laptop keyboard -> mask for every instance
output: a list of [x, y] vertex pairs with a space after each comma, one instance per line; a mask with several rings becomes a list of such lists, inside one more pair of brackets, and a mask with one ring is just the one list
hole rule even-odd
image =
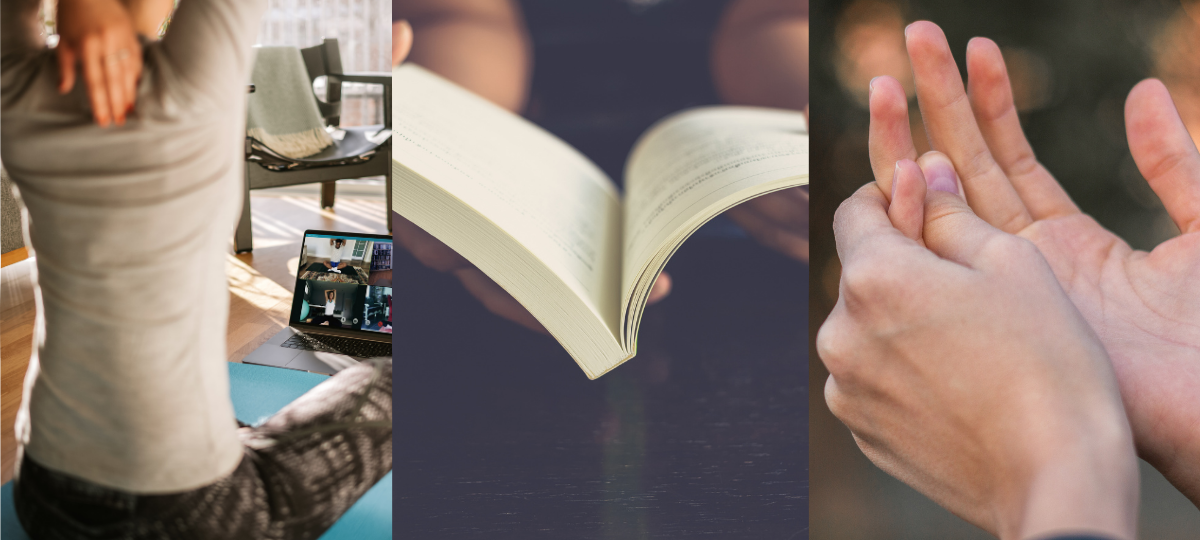
[[359, 358], [384, 357], [392, 357], [392, 348], [390, 343], [379, 342], [324, 335], [296, 333], [280, 345], [283, 347], [302, 350], [337, 353]]

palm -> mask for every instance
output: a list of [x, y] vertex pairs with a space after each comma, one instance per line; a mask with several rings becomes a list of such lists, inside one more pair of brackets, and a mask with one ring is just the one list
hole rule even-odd
[[1037, 221], [1018, 233], [1037, 245], [1058, 277], [1061, 285], [1101, 339], [1111, 358], [1141, 454], [1165, 472], [1178, 466], [1171, 461], [1192, 446], [1200, 419], [1200, 300], [1200, 278], [1200, 232], [1176, 237], [1147, 252], [1131, 249], [1128, 244], [1082, 213]]
[[1200, 298], [1200, 284], [1195, 273], [1200, 267], [1200, 232], [1176, 237], [1163, 243], [1150, 252], [1136, 250], [1085, 214], [1077, 213], [1068, 216], [1039, 220], [1017, 233], [1037, 245], [1055, 272], [1062, 286], [1108, 346], [1109, 354], [1116, 355], [1132, 349], [1144, 351], [1158, 341], [1186, 347], [1194, 357], [1200, 349], [1200, 303], [1184, 300]]

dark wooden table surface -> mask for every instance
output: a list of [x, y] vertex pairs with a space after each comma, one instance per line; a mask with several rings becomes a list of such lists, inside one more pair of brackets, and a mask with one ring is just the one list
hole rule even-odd
[[746, 240], [730, 237], [715, 227], [688, 241], [667, 266], [676, 283], [671, 297], [646, 311], [638, 356], [597, 381], [590, 381], [556, 342], [487, 313], [453, 278], [423, 268], [403, 250], [396, 251], [395, 528], [396, 538], [550, 538], [561, 539], [714, 538], [807, 539], [808, 501], [807, 268]]

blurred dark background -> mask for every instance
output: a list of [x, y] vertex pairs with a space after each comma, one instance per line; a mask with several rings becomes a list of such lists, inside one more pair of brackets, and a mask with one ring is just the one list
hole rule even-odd
[[622, 183], [625, 159], [639, 136], [655, 122], [668, 115], [690, 107], [721, 104], [709, 70], [710, 40], [728, 0], [519, 0], [534, 46], [534, 71], [526, 117], [571, 144], [599, 165], [615, 182]]
[[[647, 309], [641, 328], [637, 356], [600, 379], [591, 382], [556, 341], [490, 314], [454, 277], [432, 271], [398, 249], [394, 349], [398, 364], [395, 394], [395, 529], [399, 538], [579, 539], [724, 538], [802, 539], [808, 525], [807, 267], [757, 244], [722, 216], [690, 238], [666, 266], [675, 284], [669, 298]], [[536, 57], [526, 117], [570, 143], [620, 183], [626, 158], [638, 136], [657, 120], [685, 108], [720, 103], [709, 71], [710, 39], [728, 0], [521, 0]]]
[[453, 277], [423, 267], [405, 251], [397, 251], [396, 268], [410, 285], [397, 288], [395, 417], [394, 514], [396, 538], [429, 539], [459, 538], [633, 540], [657, 538], [761, 539], [806, 539], [808, 516], [806, 337], [802, 331], [807, 306], [806, 275], [793, 261], [750, 242], [704, 237], [691, 239], [672, 257], [671, 266], [677, 289], [669, 298], [647, 310], [642, 322], [637, 356], [597, 380], [589, 380], [555, 339], [535, 333], [487, 312]]
[[[919, 152], [928, 150], [912, 86], [912, 76], [904, 49], [903, 27], [916, 20], [932, 20], [944, 29], [964, 77], [965, 44], [974, 36], [987, 36], [1000, 44], [1012, 78], [1023, 127], [1037, 155], [1083, 209], [1139, 249], [1149, 249], [1178, 232], [1135, 167], [1125, 140], [1123, 108], [1126, 94], [1141, 78], [1158, 77], [1166, 83], [1193, 137], [1200, 138], [1200, 2], [1171, 0], [1120, 1], [1106, 0], [1012, 1], [886, 0], [832, 0], [813, 3], [811, 78], [812, 232], [810, 340], [811, 538], [816, 539], [868, 539], [991, 538], [873, 466], [856, 447], [847, 429], [829, 413], [822, 396], [827, 375], [811, 344], [819, 327], [836, 301], [840, 271], [830, 226], [838, 204], [871, 178], [867, 142], [869, 115], [865, 106], [869, 79], [880, 74], [894, 76], [908, 89], [914, 136]], [[1195, 539], [1200, 532], [1200, 512], [1150, 467], [1142, 463], [1142, 539]]]

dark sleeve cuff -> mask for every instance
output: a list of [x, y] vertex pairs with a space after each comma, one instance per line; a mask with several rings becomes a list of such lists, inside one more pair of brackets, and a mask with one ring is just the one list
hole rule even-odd
[[1038, 540], [1118, 540], [1112, 537], [1085, 534], [1082, 535], [1078, 534], [1072, 534], [1070, 535], [1055, 535], [1055, 536], [1039, 538]]

